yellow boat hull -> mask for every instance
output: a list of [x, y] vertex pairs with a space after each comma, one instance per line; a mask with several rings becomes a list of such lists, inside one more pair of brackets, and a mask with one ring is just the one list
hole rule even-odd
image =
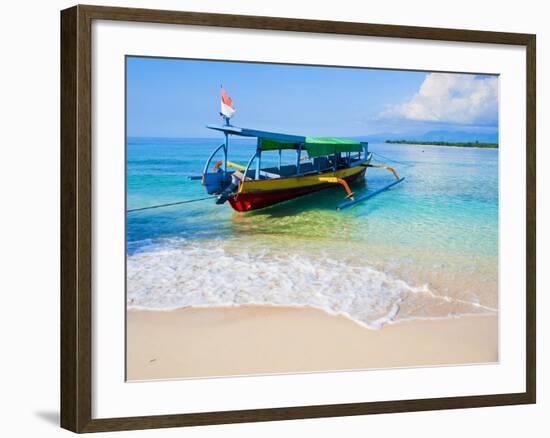
[[349, 183], [364, 177], [367, 161], [355, 166], [339, 170], [286, 178], [282, 178], [259, 180], [241, 181], [239, 185], [238, 192], [228, 199], [232, 207], [237, 211], [244, 212], [263, 208], [301, 196], [331, 187], [335, 187], [333, 183], [327, 182], [327, 179], [338, 179]]

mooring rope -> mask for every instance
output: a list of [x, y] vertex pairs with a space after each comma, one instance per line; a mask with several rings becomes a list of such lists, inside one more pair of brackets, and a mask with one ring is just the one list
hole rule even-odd
[[182, 201], [171, 203], [157, 205], [139, 208], [127, 210], [127, 213], [135, 212], [140, 211], [159, 208], [166, 207], [183, 204], [201, 201], [209, 199], [216, 198], [216, 196], [209, 196], [207, 197]]
[[380, 154], [376, 152], [372, 151], [373, 154], [378, 156], [381, 158], [391, 162], [408, 166], [412, 166], [412, 164], [400, 161], [395, 160]]

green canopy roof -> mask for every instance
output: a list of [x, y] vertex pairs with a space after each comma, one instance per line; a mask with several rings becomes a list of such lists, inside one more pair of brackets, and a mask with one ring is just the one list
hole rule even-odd
[[261, 150], [264, 151], [284, 149], [297, 149], [300, 143], [292, 143], [281, 141], [279, 141], [267, 138], [261, 138], [260, 143]]
[[361, 142], [351, 140], [331, 138], [315, 137], [305, 137], [305, 141], [298, 143], [279, 141], [268, 138], [262, 138], [260, 143], [262, 151], [285, 149], [297, 149], [301, 143], [303, 148], [307, 151], [309, 157], [311, 158], [330, 155], [335, 153], [348, 152], [362, 152], [362, 147]]
[[306, 137], [305, 147], [306, 147], [309, 157], [319, 157], [341, 152], [361, 152], [363, 149], [361, 142], [352, 140], [331, 138], [313, 137]]

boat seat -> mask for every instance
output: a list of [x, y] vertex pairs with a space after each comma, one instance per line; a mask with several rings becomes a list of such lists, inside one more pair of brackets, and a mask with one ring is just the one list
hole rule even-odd
[[280, 178], [280, 175], [276, 173], [269, 171], [264, 170], [260, 170], [260, 177], [264, 177], [269, 179], [273, 179]]
[[[244, 174], [241, 172], [237, 170], [232, 173], [232, 176], [236, 178], [241, 181], [245, 180]], [[252, 178], [248, 177], [246, 177], [246, 181], [252, 180]]]
[[[275, 173], [264, 171], [266, 170], [260, 170], [260, 179], [273, 179], [280, 178], [280, 175]], [[254, 180], [255, 174], [255, 170], [249, 170], [246, 177], [246, 181]], [[244, 177], [243, 173], [239, 171], [236, 171], [231, 174], [241, 181], [243, 181]]]

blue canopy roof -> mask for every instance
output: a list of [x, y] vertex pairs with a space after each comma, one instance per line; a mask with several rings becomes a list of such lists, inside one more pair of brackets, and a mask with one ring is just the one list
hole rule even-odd
[[208, 125], [207, 128], [224, 132], [228, 133], [228, 134], [244, 136], [270, 139], [284, 143], [304, 143], [307, 137], [294, 135], [271, 132], [252, 129], [244, 128], [228, 125]]

